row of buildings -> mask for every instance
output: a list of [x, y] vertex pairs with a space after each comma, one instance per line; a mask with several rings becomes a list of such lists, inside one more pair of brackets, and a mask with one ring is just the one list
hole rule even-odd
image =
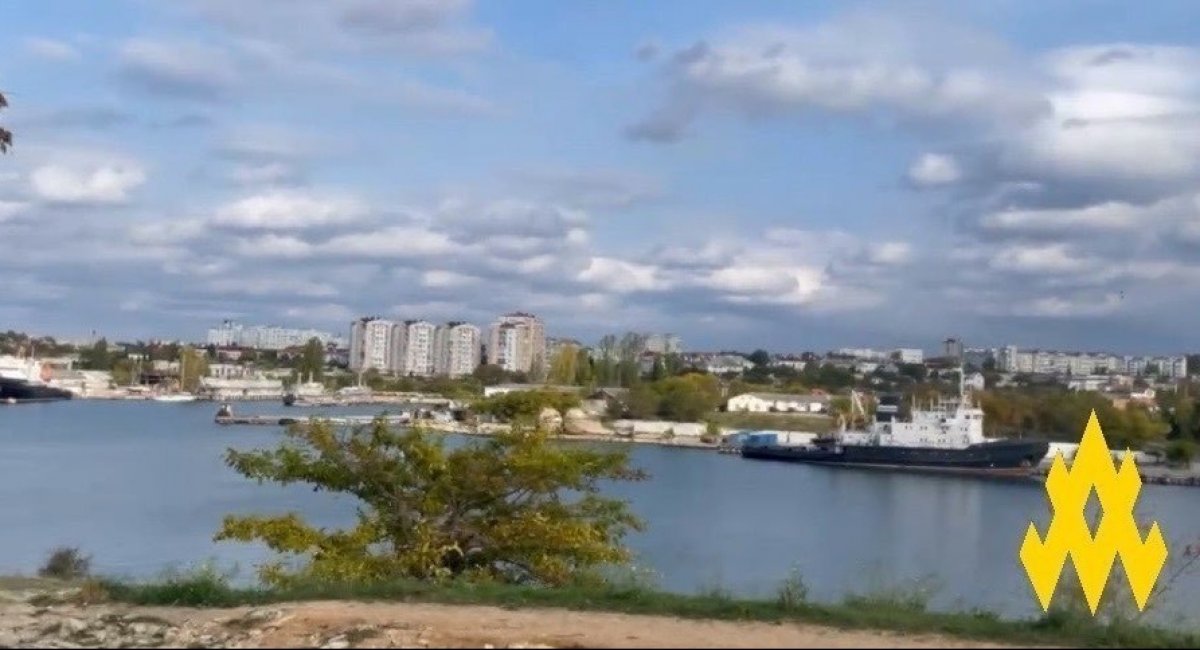
[[479, 327], [465, 322], [435, 324], [425, 320], [394, 321], [375, 317], [364, 317], [352, 322], [350, 335], [349, 368], [356, 372], [374, 369], [386, 373], [410, 376], [444, 375], [458, 377], [473, 373], [483, 363], [485, 347], [487, 362], [512, 372], [531, 372], [545, 368], [547, 350], [544, 324], [537, 316], [520, 311], [499, 317], [487, 331], [486, 338]]
[[1157, 376], [1166, 379], [1182, 379], [1188, 375], [1187, 356], [1121, 356], [1102, 353], [1053, 351], [1045, 350], [1022, 350], [1010, 344], [993, 352], [997, 369], [1006, 372], [1036, 374], [1082, 376], [1104, 374], [1125, 374], [1135, 376]]
[[346, 344], [344, 339], [331, 333], [312, 329], [287, 328], [270, 325], [253, 325], [247, 326], [233, 321], [226, 320], [220, 326], [208, 329], [207, 344], [219, 348], [247, 348], [267, 350], [281, 350], [304, 345], [314, 337], [327, 346], [342, 347]]

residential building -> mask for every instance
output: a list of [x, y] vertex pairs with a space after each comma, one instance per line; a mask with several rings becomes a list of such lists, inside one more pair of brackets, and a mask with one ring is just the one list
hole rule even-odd
[[893, 351], [891, 356], [897, 361], [907, 364], [921, 364], [924, 360], [924, 351], [920, 349], [906, 348], [901, 348]]
[[324, 344], [344, 345], [344, 340], [330, 333], [313, 329], [301, 329], [259, 325], [247, 326], [231, 321], [224, 321], [221, 325], [208, 331], [207, 344], [219, 347], [236, 347], [273, 350], [280, 350], [291, 347], [302, 346], [314, 337]]
[[833, 353], [833, 356], [844, 357], [863, 360], [885, 360], [889, 355], [883, 351], [867, 348], [840, 348]]
[[944, 350], [944, 356], [956, 360], [962, 360], [964, 355], [964, 346], [961, 340], [954, 338], [948, 338], [943, 342]]
[[397, 370], [405, 375], [412, 376], [425, 377], [433, 375], [435, 371], [435, 353], [434, 338], [436, 326], [428, 321], [420, 320], [410, 320], [403, 323], [405, 331], [404, 364]]
[[434, 373], [441, 375], [447, 375], [451, 377], [459, 377], [472, 374], [481, 363], [481, 336], [479, 328], [471, 324], [463, 322], [451, 322], [436, 328], [434, 339]]
[[546, 362], [546, 342], [544, 324], [539, 318], [531, 314], [520, 312], [515, 312], [501, 316], [493, 325], [489, 333], [488, 352], [488, 363], [497, 365], [511, 372], [531, 372], [544, 370]]
[[374, 369], [384, 373], [394, 370], [393, 347], [393, 330], [397, 324], [391, 321], [373, 317], [362, 317], [351, 325], [349, 366], [352, 371], [358, 372]]
[[727, 401], [726, 410], [730, 412], [779, 412], [820, 413], [828, 411], [829, 400], [828, 396], [820, 395], [803, 395], [772, 393], [745, 393], [731, 398]]
[[669, 334], [648, 334], [644, 336], [643, 348], [642, 352], [650, 352], [658, 354], [681, 354], [683, 350], [682, 341], [677, 335]]
[[742, 356], [734, 354], [719, 354], [706, 359], [704, 369], [711, 374], [718, 375], [735, 373], [739, 374], [749, 369], [754, 367], [754, 363]]
[[1000, 371], [1033, 374], [1078, 376], [1082, 375], [1126, 373], [1137, 376], [1155, 375], [1168, 379], [1180, 379], [1187, 376], [1187, 361], [1185, 356], [1119, 356], [1103, 353], [1069, 352], [1038, 350], [1019, 350], [1016, 346], [1010, 345], [1000, 350], [996, 356], [997, 365]]
[[976, 392], [980, 392], [984, 390], [986, 386], [985, 378], [983, 374], [979, 372], [974, 372], [966, 375], [963, 380], [964, 386], [965, 388]]

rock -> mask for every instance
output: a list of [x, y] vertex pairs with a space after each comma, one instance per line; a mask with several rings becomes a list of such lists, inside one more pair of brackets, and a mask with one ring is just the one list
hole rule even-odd
[[67, 635], [75, 635], [80, 634], [88, 630], [89, 626], [88, 622], [84, 620], [71, 618], [63, 618], [59, 623], [59, 629]]
[[323, 648], [339, 650], [342, 649], [349, 648], [351, 644], [345, 636], [340, 635], [331, 638], [319, 647]]

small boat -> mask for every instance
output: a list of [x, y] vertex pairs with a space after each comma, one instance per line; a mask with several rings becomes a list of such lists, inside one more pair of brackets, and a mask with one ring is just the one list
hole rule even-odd
[[152, 398], [154, 401], [165, 402], [192, 402], [197, 400], [196, 396], [190, 393], [174, 393], [168, 394], [157, 395]]

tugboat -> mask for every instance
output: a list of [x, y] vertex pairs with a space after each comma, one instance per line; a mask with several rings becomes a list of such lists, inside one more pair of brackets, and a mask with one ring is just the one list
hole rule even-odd
[[[817, 437], [810, 444], [791, 446], [769, 442], [743, 444], [741, 454], [745, 458], [843, 466], [993, 475], [1030, 476], [1049, 451], [1049, 441], [1037, 439], [990, 439], [983, 435], [983, 410], [972, 403], [965, 393], [961, 370], [958, 399], [940, 399], [926, 410], [914, 408], [908, 421], [899, 420], [899, 403], [896, 398], [882, 399], [874, 418], [865, 429], [847, 430], [844, 421], [839, 430], [831, 435]], [[857, 393], [852, 393], [852, 402], [857, 412], [865, 413]]]

